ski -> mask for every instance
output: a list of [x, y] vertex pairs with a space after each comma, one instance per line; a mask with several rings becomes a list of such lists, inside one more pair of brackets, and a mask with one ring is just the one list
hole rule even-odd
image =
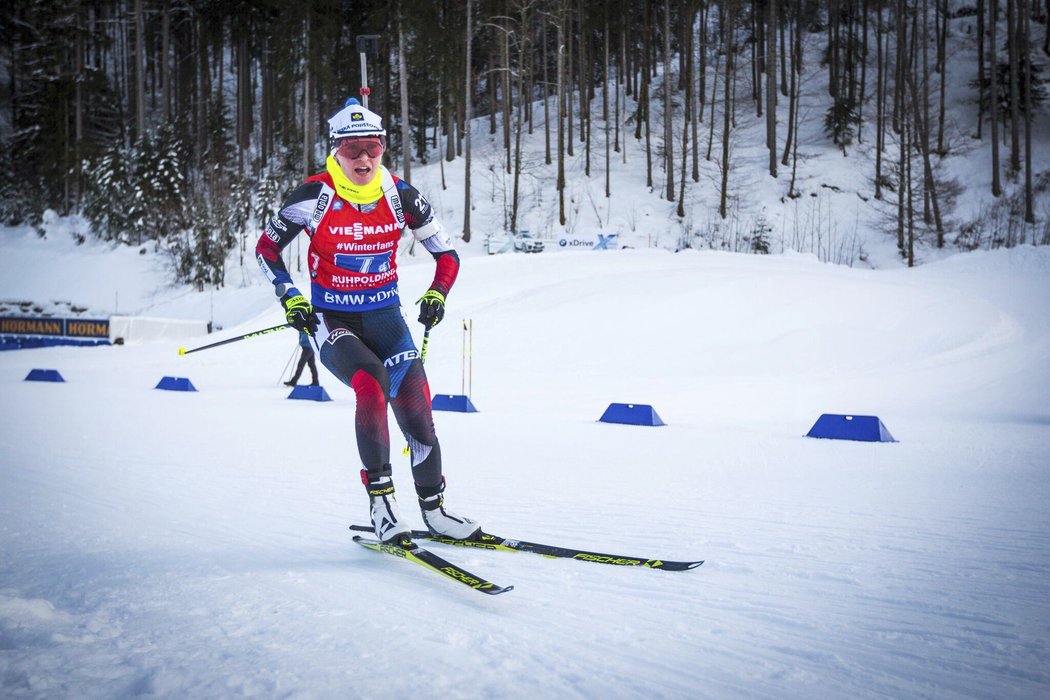
[[[450, 545], [492, 550], [523, 552], [529, 552], [550, 558], [563, 558], [622, 566], [634, 566], [671, 571], [684, 571], [696, 568], [703, 564], [705, 560], [691, 561], [676, 561], [609, 554], [556, 546], [521, 540], [512, 540], [479, 531], [471, 540], [461, 540], [435, 535], [426, 530], [414, 530], [410, 533], [413, 539], [425, 540]], [[351, 530], [372, 532], [372, 526], [351, 525]]]
[[413, 562], [488, 595], [496, 595], [513, 590], [513, 586], [501, 586], [485, 580], [450, 562], [413, 542], [405, 544], [386, 543], [373, 539], [355, 535], [353, 540], [366, 548], [392, 555]]

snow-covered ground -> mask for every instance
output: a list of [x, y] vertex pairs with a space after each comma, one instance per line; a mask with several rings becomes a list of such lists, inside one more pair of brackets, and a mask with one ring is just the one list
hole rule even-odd
[[[445, 321], [432, 335], [427, 362], [434, 392], [462, 393], [462, 319], [473, 320], [473, 414], [436, 413], [446, 466], [448, 504], [500, 535], [634, 555], [707, 560], [697, 571], [674, 573], [433, 546], [450, 559], [515, 591], [489, 598], [410, 564], [357, 547], [345, 526], [368, 518], [353, 432], [353, 394], [325, 373], [330, 402], [289, 401], [280, 380], [296, 339], [286, 332], [181, 357], [176, 350], [281, 322], [269, 289], [254, 284], [205, 295], [171, 291], [158, 297], [147, 256], [101, 255], [98, 264], [63, 242], [5, 233], [2, 299], [19, 297], [41, 246], [51, 246], [44, 268], [64, 281], [63, 297], [106, 306], [105, 281], [127, 280], [121, 303], [194, 319], [220, 309], [226, 329], [217, 336], [117, 347], [0, 352], [0, 695], [7, 697], [597, 698], [1046, 697], [1050, 692], [1050, 331], [1050, 250], [1028, 248], [962, 255], [914, 269], [871, 271], [820, 264], [809, 255], [757, 256], [648, 250], [467, 257]], [[879, 415], [899, 443], [865, 443], [803, 438], [824, 412]], [[651, 403], [668, 426], [651, 428], [596, 423], [609, 402]], [[418, 526], [407, 463], [394, 439], [395, 472], [406, 514]], [[403, 296], [414, 300], [429, 284], [432, 264], [403, 267]], [[200, 391], [179, 394], [152, 388], [163, 375], [188, 376]], [[22, 381], [34, 367], [59, 369], [66, 383]]]
[[[707, 560], [695, 571], [674, 573], [434, 546], [442, 555], [515, 591], [492, 598], [353, 543], [346, 525], [368, 518], [353, 432], [354, 394], [323, 373], [332, 402], [289, 401], [282, 381], [297, 339], [284, 332], [182, 357], [176, 351], [280, 323], [284, 318], [252, 261], [253, 231], [230, 257], [224, 289], [200, 292], [170, 283], [170, 269], [152, 247], [118, 248], [97, 242], [82, 221], [45, 216], [44, 239], [28, 228], [0, 229], [0, 313], [125, 314], [214, 322], [219, 334], [151, 344], [0, 352], [0, 698], [170, 697], [417, 698], [1046, 698], [1050, 688], [1050, 247], [954, 254], [957, 232], [990, 206], [987, 146], [970, 138], [975, 95], [960, 71], [948, 91], [950, 156], [941, 166], [965, 191], [947, 218], [948, 247], [918, 241], [918, 268], [904, 270], [882, 203], [873, 199], [871, 131], [843, 157], [820, 128], [828, 97], [820, 72], [821, 36], [809, 35], [796, 199], [785, 199], [790, 173], [765, 174], [764, 122], [741, 111], [733, 142], [729, 221], [718, 217], [717, 159], [700, 163], [700, 182], [686, 184], [684, 218], [660, 197], [666, 177], [657, 163], [652, 190], [645, 186], [645, 152], [631, 134], [610, 163], [611, 198], [604, 197], [604, 134], [596, 117], [590, 178], [582, 145], [567, 162], [566, 226], [559, 225], [553, 166], [543, 165], [543, 122], [525, 142], [519, 227], [546, 241], [544, 254], [484, 256], [485, 234], [507, 231], [513, 179], [484, 117], [475, 121], [471, 242], [462, 242], [464, 160], [413, 166], [412, 178], [450, 227], [465, 262], [444, 322], [432, 335], [426, 366], [434, 393], [463, 393], [463, 318], [473, 322], [470, 394], [479, 414], [437, 413], [451, 506], [499, 535], [631, 555]], [[861, 443], [803, 438], [820, 413], [879, 415], [899, 443]], [[595, 422], [610, 402], [651, 403], [668, 426], [648, 429]], [[425, 291], [434, 270], [428, 255], [400, 253], [405, 305]], [[765, 224], [773, 257], [673, 250], [683, 245], [735, 247]], [[559, 240], [612, 234], [634, 250], [561, 252]], [[968, 17], [951, 21], [952, 59], [975, 65]], [[394, 467], [406, 515], [418, 526], [407, 463], [395, 438]], [[1050, 146], [1045, 105], [1034, 121], [1036, 173], [1046, 171]], [[174, 394], [153, 388], [163, 375], [188, 376], [200, 391]], [[66, 383], [24, 382], [31, 368], [58, 368]]]

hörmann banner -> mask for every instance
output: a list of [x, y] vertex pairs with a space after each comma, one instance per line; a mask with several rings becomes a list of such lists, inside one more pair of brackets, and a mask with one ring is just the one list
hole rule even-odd
[[97, 339], [109, 339], [109, 319], [93, 319], [38, 317], [18, 317], [2, 316], [0, 320], [0, 335], [35, 336], [62, 336], [74, 338]]

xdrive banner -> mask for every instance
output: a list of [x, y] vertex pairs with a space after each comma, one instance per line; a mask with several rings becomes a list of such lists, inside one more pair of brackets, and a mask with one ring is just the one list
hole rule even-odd
[[563, 237], [556, 241], [555, 248], [561, 250], [616, 250], [618, 247], [618, 234], [599, 234], [589, 235], [582, 234]]

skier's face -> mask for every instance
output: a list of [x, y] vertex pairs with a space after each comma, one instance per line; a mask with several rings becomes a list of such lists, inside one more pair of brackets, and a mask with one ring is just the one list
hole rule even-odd
[[372, 181], [378, 169], [384, 148], [382, 142], [379, 138], [356, 138], [345, 140], [341, 146], [336, 150], [335, 158], [348, 178], [356, 185], [362, 186], [366, 185]]

